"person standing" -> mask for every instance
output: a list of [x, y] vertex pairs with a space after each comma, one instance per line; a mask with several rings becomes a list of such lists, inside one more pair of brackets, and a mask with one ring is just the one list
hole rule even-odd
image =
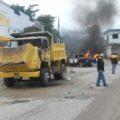
[[98, 77], [96, 82], [96, 86], [100, 86], [100, 83], [102, 79], [103, 85], [103, 86], [107, 86], [104, 74], [104, 62], [103, 57], [104, 59], [104, 54], [100, 54], [99, 56], [98, 54], [97, 61], [97, 65]]
[[112, 55], [111, 53], [111, 58], [112, 70], [112, 74], [115, 74], [115, 72], [118, 62], [118, 58], [117, 54], [113, 53]]

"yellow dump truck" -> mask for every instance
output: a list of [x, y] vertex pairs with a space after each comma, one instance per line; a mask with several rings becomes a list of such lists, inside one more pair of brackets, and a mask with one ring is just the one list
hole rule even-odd
[[1, 40], [0, 42], [6, 42], [6, 46], [2, 47], [0, 47], [0, 78], [3, 78], [4, 82], [4, 85], [8, 87], [12, 87], [15, 85], [16, 81], [25, 81], [23, 80], [31, 81], [40, 82], [42, 86], [48, 86], [51, 79], [56, 78], [64, 78], [66, 74], [66, 52], [64, 43], [55, 43], [52, 34], [46, 31], [42, 32], [38, 32], [24, 33], [11, 34], [14, 38], [10, 40], [3, 41]]

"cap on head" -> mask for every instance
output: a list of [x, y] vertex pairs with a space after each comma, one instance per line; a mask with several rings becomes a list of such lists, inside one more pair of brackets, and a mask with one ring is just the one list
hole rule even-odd
[[104, 57], [104, 54], [102, 53], [99, 55], [102, 57]]

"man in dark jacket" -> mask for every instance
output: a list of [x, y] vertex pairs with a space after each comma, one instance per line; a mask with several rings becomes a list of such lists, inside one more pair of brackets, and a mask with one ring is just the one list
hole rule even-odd
[[107, 86], [104, 74], [104, 60], [103, 59], [104, 55], [102, 54], [101, 53], [98, 57], [97, 64], [98, 76], [96, 84], [96, 86], [101, 86], [99, 85], [101, 80], [102, 80], [104, 86]]
[[113, 53], [112, 55], [111, 53], [111, 57], [112, 69], [112, 74], [115, 74], [115, 70], [118, 63], [118, 58], [117, 54]]

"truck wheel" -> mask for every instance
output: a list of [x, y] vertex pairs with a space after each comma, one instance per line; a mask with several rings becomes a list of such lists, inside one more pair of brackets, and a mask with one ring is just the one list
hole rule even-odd
[[61, 79], [64, 79], [65, 81], [66, 77], [67, 69], [65, 63], [62, 63], [61, 66], [61, 72], [60, 73]]
[[47, 68], [43, 68], [41, 71], [41, 84], [44, 88], [45, 87], [49, 85], [50, 78], [50, 74], [48, 69]]
[[15, 85], [15, 81], [14, 78], [4, 78], [4, 85], [8, 87], [13, 87]]

